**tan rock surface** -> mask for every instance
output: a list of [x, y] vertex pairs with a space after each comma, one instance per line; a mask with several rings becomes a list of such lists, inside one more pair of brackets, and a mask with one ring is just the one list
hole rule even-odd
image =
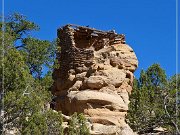
[[134, 79], [133, 73], [138, 66], [138, 62], [135, 54], [132, 48], [125, 43], [125, 39], [124, 35], [120, 35], [113, 32], [105, 32], [85, 27], [81, 27], [68, 25], [63, 27], [58, 30], [58, 36], [60, 39], [61, 53], [57, 55], [60, 64], [60, 68], [55, 70], [53, 74], [54, 84], [52, 88], [52, 93], [57, 97], [54, 99], [56, 103], [54, 106], [55, 110], [61, 111], [66, 115], [70, 115], [76, 112], [80, 113], [84, 113], [86, 117], [91, 124], [91, 134], [98, 135], [130, 135], [134, 134], [130, 127], [125, 123], [125, 115], [127, 114], [129, 99], [129, 95], [132, 90], [133, 77]]

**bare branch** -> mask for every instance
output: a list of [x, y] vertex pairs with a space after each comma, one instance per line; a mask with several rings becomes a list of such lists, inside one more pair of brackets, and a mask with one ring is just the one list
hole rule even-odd
[[177, 133], [180, 134], [180, 132], [178, 126], [174, 120], [172, 118], [169, 113], [167, 109], [166, 101], [168, 97], [168, 95], [166, 95], [164, 99], [164, 108], [167, 115], [172, 123], [176, 129]]

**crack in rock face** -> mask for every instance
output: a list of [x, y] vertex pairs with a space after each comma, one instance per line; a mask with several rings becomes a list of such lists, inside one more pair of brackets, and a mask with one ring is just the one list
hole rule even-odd
[[127, 114], [129, 99], [129, 94], [131, 94], [133, 81], [134, 76], [133, 73], [136, 69], [138, 65], [138, 61], [136, 56], [132, 48], [125, 43], [125, 36], [122, 34], [118, 34], [113, 31], [103, 31], [92, 28], [74, 25], [66, 25], [58, 30], [58, 37], [60, 40], [59, 45], [61, 48], [61, 52], [57, 53], [57, 57], [60, 67], [54, 70], [53, 75], [54, 83], [52, 87], [52, 92], [55, 97], [53, 100], [55, 103], [51, 107], [58, 111], [60, 111], [64, 114], [69, 116], [75, 112], [84, 114], [91, 124], [90, 131], [92, 135], [129, 135], [134, 134], [130, 127], [126, 124], [125, 119], [125, 115]]

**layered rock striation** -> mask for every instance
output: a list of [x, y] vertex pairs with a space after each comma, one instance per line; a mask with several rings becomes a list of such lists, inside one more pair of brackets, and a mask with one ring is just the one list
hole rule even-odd
[[54, 82], [52, 89], [52, 92], [54, 96], [54, 109], [58, 111], [62, 111], [63, 114], [68, 115], [72, 115], [74, 112], [83, 113], [91, 124], [90, 128], [91, 130], [91, 134], [98, 135], [129, 135], [134, 134], [130, 127], [126, 124], [125, 119], [125, 115], [127, 114], [129, 99], [129, 95], [132, 90], [133, 79], [134, 77], [133, 73], [137, 67], [138, 61], [134, 52], [132, 48], [125, 43], [125, 35], [115, 33], [115, 31], [108, 31], [108, 32], [97, 30], [92, 28], [79, 26], [75, 25], [66, 25], [58, 30], [58, 37], [60, 40], [59, 45], [61, 48], [60, 54], [57, 54], [57, 58], [60, 64], [60, 68], [54, 70], [53, 76]]

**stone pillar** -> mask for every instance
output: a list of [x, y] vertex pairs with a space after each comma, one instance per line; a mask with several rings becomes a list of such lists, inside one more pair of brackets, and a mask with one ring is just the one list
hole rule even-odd
[[74, 112], [83, 113], [92, 125], [91, 128], [91, 134], [98, 135], [122, 135], [129, 135], [134, 134], [130, 127], [126, 124], [125, 119], [125, 115], [127, 114], [129, 99], [130, 92], [131, 94], [134, 75], [133, 74], [138, 65], [138, 61], [134, 52], [132, 48], [125, 43], [124, 35], [120, 35], [112, 32], [106, 32], [79, 26], [75, 26], [75, 27], [68, 25], [58, 29], [58, 37], [60, 40], [59, 46], [61, 47], [61, 52], [58, 58], [60, 64], [60, 68], [55, 70], [53, 74], [54, 83], [52, 88], [52, 92], [56, 98], [55, 99], [55, 106], [54, 106], [57, 111], [62, 111], [62, 113], [66, 115], [70, 115], [74, 113]]

